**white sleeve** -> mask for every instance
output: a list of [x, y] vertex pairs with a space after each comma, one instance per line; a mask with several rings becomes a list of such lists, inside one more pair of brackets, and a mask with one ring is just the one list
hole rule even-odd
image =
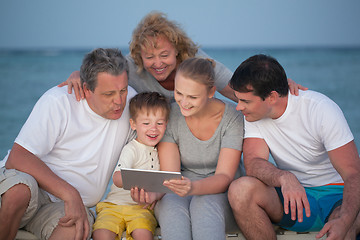
[[316, 118], [320, 136], [327, 151], [330, 151], [340, 147], [346, 144], [354, 139], [353, 135], [350, 129], [343, 113], [339, 106], [334, 102], [328, 98], [328, 100], [324, 100], [319, 103], [315, 112], [317, 112], [317, 118]]
[[114, 171], [120, 171], [121, 168], [134, 168], [134, 164], [136, 159], [137, 159], [135, 149], [132, 147], [131, 142], [129, 144], [125, 145], [121, 152], [120, 157]]
[[58, 139], [62, 134], [67, 124], [67, 116], [69, 111], [65, 110], [68, 106], [66, 102], [61, 102], [56, 98], [47, 92], [39, 99], [21, 130], [15, 141], [17, 143], [35, 155], [40, 158], [48, 154], [52, 150]]
[[260, 132], [258, 128], [256, 123], [254, 122], [249, 122], [244, 119], [244, 139], [247, 138], [259, 138], [263, 139], [263, 137]]

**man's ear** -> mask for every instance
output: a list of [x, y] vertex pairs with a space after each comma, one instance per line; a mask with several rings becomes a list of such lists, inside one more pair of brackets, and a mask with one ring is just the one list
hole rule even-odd
[[131, 129], [134, 130], [136, 130], [135, 122], [131, 117], [129, 120]]
[[278, 100], [279, 96], [278, 92], [274, 91], [272, 91], [269, 96], [268, 98], [271, 104], [275, 104]]
[[87, 85], [84, 81], [83, 86], [83, 90], [86, 98], [88, 96], [91, 91], [87, 86]]

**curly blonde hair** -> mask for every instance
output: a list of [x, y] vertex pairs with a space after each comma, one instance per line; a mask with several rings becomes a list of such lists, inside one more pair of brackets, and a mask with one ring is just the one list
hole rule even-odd
[[179, 64], [186, 59], [190, 57], [194, 57], [197, 52], [199, 47], [191, 40], [176, 22], [168, 20], [166, 17], [166, 15], [160, 12], [149, 12], [141, 21], [134, 30], [132, 35], [132, 39], [130, 43], [130, 53], [135, 63], [138, 67], [138, 72], [142, 72], [144, 68], [143, 63], [141, 56], [141, 50], [148, 46], [156, 47], [154, 41], [152, 41], [148, 38], [157, 38], [162, 36], [166, 37], [175, 48], [178, 52], [177, 59], [177, 63]]

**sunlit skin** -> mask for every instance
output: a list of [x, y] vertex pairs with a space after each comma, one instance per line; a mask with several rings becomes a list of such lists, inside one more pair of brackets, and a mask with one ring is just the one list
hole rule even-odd
[[215, 88], [209, 89], [205, 85], [188, 78], [185, 78], [180, 72], [176, 76], [174, 95], [176, 101], [180, 108], [181, 112], [184, 117], [188, 117], [197, 115], [202, 113], [203, 109], [208, 109], [204, 106], [208, 103], [209, 99], [213, 97], [215, 92]]
[[104, 118], [109, 119], [115, 120], [120, 118], [122, 114], [126, 104], [127, 91], [128, 83], [128, 77], [125, 71], [122, 74], [115, 76], [105, 72], [99, 73], [97, 78], [98, 82], [94, 92], [90, 91], [84, 83], [84, 91], [87, 102], [90, 108], [96, 113]]
[[136, 120], [130, 119], [131, 128], [137, 132], [137, 136], [136, 140], [141, 143], [145, 145], [153, 147], [157, 145], [165, 133], [167, 121], [165, 112], [161, 109], [152, 110], [151, 109], [146, 111], [144, 110], [140, 111], [137, 115]]
[[169, 90], [173, 90], [174, 78], [175, 71], [177, 67], [177, 58], [178, 52], [168, 39], [163, 36], [156, 38], [149, 39], [155, 42], [154, 47], [150, 46], [146, 47], [141, 50], [141, 56], [143, 61], [144, 69], [148, 72], [164, 87]]

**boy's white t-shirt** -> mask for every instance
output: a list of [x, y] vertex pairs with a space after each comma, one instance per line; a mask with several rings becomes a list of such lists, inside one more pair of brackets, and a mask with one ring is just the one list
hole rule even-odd
[[327, 152], [340, 147], [348, 143], [354, 139], [346, 120], [341, 110], [336, 103], [324, 95], [320, 93], [308, 90], [299, 92], [299, 96], [288, 94], [288, 105], [283, 115], [277, 119], [272, 119], [268, 118], [253, 122], [245, 121], [245, 138], [261, 138], [265, 140], [277, 166], [281, 169], [290, 171], [296, 176], [302, 185], [307, 187], [318, 186], [334, 183], [343, 183], [342, 179], [331, 163]]
[[[122, 115], [119, 119], [115, 120], [106, 119], [93, 112], [86, 100], [76, 101], [74, 94], [67, 94], [67, 87], [54, 87], [46, 92], [38, 101], [16, 139], [15, 142], [23, 147], [41, 159], [54, 173], [77, 189], [82, 197], [85, 206], [91, 207], [101, 200], [106, 188], [121, 151], [127, 140], [130, 134], [128, 101], [137, 93], [130, 86], [128, 90], [127, 103]], [[50, 194], [50, 196], [54, 201], [59, 200]]]
[[[125, 146], [124, 147], [121, 153], [120, 158], [116, 166], [114, 171], [120, 171], [121, 168], [128, 168], [150, 170], [160, 170], [160, 164], [159, 162], [157, 148], [145, 145], [141, 143], [134, 139]], [[116, 186], [112, 183], [109, 194], [103, 202], [110, 202], [114, 204], [121, 205], [133, 205], [138, 204], [131, 199], [130, 190], [125, 190]]]

